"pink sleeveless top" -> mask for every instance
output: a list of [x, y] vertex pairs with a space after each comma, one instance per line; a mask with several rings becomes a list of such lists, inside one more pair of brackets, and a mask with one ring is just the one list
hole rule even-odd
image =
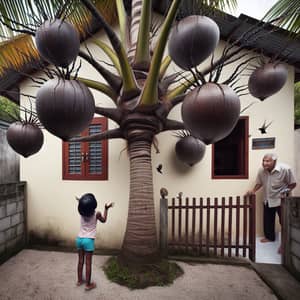
[[80, 230], [78, 236], [78, 237], [83, 238], [90, 238], [95, 239], [96, 235], [96, 227], [97, 223], [96, 212], [90, 217], [85, 217], [81, 216], [80, 225]]

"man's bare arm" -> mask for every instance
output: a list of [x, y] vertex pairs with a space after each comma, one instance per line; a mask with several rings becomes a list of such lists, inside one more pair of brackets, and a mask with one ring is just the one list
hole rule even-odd
[[254, 195], [256, 192], [257, 191], [262, 187], [262, 184], [256, 184], [253, 189], [248, 191], [247, 194], [248, 195]]

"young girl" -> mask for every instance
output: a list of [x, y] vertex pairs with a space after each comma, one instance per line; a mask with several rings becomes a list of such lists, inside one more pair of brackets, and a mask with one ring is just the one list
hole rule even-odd
[[108, 209], [112, 207], [114, 203], [105, 204], [105, 209], [103, 217], [100, 212], [96, 212], [97, 202], [95, 197], [92, 193], [87, 193], [78, 199], [78, 210], [81, 217], [80, 226], [80, 230], [78, 235], [76, 239], [76, 244], [78, 251], [78, 264], [77, 273], [78, 277], [77, 286], [83, 285], [82, 275], [84, 262], [85, 259], [86, 271], [86, 285], [85, 290], [90, 290], [96, 287], [95, 283], [91, 281], [91, 273], [92, 257], [94, 249], [94, 242], [96, 235], [96, 230], [97, 220], [103, 223], [105, 223], [107, 219], [107, 215]]

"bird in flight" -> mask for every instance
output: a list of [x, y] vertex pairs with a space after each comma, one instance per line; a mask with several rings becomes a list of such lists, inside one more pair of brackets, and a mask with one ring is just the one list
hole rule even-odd
[[163, 168], [162, 164], [159, 164], [156, 169], [158, 172], [162, 174], [162, 166]]
[[266, 125], [266, 120], [265, 120], [262, 126], [259, 128], [258, 129], [261, 133], [262, 134], [266, 134], [267, 133], [266, 129], [271, 125], [273, 121], [272, 121], [267, 124]]

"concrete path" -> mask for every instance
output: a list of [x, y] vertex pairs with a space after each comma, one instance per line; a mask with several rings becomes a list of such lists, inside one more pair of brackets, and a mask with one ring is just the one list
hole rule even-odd
[[97, 284], [97, 288], [91, 291], [85, 292], [84, 286], [76, 287], [77, 253], [70, 253], [30, 250], [25, 249], [0, 266], [0, 300], [11, 299], [15, 300], [38, 299], [67, 299], [74, 300], [78, 299], [125, 300], [163, 300], [167, 299], [178, 300], [251, 300], [255, 299], [266, 300], [273, 300], [277, 299], [270, 288], [262, 281], [255, 271], [243, 266], [236, 266], [205, 264], [190, 264], [179, 262], [185, 273], [170, 286], [162, 287], [152, 287], [142, 290], [130, 290], [109, 281], [103, 272], [102, 267], [108, 257], [95, 255], [93, 261], [93, 271], [92, 278]]
[[255, 269], [265, 281], [279, 297], [280, 299], [289, 300], [300, 300], [300, 282], [295, 279], [282, 265], [274, 264], [255, 263], [253, 266]]

